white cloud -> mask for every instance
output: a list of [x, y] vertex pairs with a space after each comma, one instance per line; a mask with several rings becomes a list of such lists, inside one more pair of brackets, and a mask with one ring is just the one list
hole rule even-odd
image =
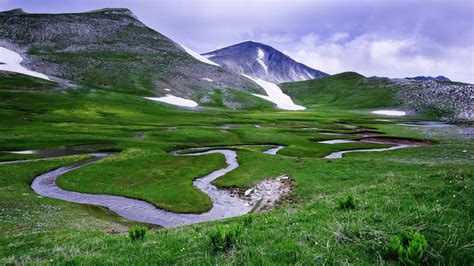
[[350, 37], [350, 34], [346, 32], [337, 32], [332, 35], [331, 39], [333, 42], [337, 42], [345, 40]]
[[423, 75], [437, 76], [444, 75], [454, 80], [474, 83], [474, 45], [470, 47], [445, 47], [429, 40], [420, 37], [404, 38], [390, 38], [374, 34], [364, 34], [342, 43], [341, 40], [348, 39], [349, 35], [335, 34], [324, 40], [314, 33], [309, 33], [298, 40], [294, 46], [288, 46], [285, 52], [296, 60], [315, 68], [330, 73], [338, 73], [346, 71], [355, 71], [367, 76], [374, 76], [401, 77]]

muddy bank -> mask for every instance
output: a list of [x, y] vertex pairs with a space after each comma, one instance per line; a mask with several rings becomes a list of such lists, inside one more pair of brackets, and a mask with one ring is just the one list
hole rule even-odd
[[350, 134], [363, 137], [377, 136], [385, 134], [384, 132], [369, 130], [361, 130], [359, 131], [353, 132]]
[[421, 146], [432, 145], [436, 143], [435, 141], [427, 140], [422, 140], [410, 138], [393, 137], [387, 136], [381, 136], [377, 137], [368, 137], [360, 139], [359, 141], [365, 143], [374, 143], [387, 144], [391, 144], [416, 145]]
[[38, 155], [40, 158], [25, 159], [9, 161], [1, 161], [0, 165], [5, 164], [9, 164], [24, 163], [33, 161], [37, 161], [46, 160], [50, 158], [66, 156], [79, 155], [88, 155], [96, 153], [107, 153], [109, 154], [119, 152], [121, 151], [119, 149], [115, 148], [115, 144], [87, 144], [83, 145], [68, 146], [54, 149], [20, 150], [22, 151], [3, 151], [8, 153], [24, 155]]
[[452, 124], [444, 123], [445, 122], [429, 121], [413, 121], [415, 122], [410, 122], [398, 123], [395, 125], [412, 126], [416, 126], [433, 127], [446, 127], [453, 126]]
[[7, 151], [15, 154], [35, 154], [40, 156], [43, 158], [61, 157], [62, 156], [77, 155], [93, 153], [108, 152], [116, 152], [120, 150], [114, 148], [116, 144], [86, 144], [82, 145], [67, 146], [63, 147], [54, 149], [40, 149], [34, 150], [12, 151]]

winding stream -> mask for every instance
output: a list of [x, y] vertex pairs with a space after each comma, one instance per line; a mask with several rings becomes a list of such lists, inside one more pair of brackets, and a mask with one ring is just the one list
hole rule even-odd
[[[199, 214], [188, 214], [176, 213], [160, 209], [149, 203], [144, 201], [120, 196], [89, 194], [63, 190], [57, 186], [55, 182], [58, 177], [73, 170], [80, 168], [98, 160], [110, 156], [107, 154], [90, 154], [95, 157], [89, 160], [60, 168], [43, 174], [35, 178], [31, 186], [34, 191], [40, 195], [82, 204], [91, 204], [105, 207], [123, 217], [133, 220], [145, 223], [155, 224], [166, 227], [178, 226], [238, 216], [248, 213], [252, 210], [251, 206], [239, 197], [233, 196], [226, 190], [221, 190], [211, 184], [212, 181], [236, 169], [239, 165], [237, 161], [237, 154], [234, 150], [220, 149], [217, 149], [208, 151], [184, 154], [179, 154], [180, 150], [172, 153], [177, 156], [197, 156], [218, 153], [224, 155], [227, 165], [225, 168], [218, 169], [207, 175], [194, 181], [193, 184], [210, 197], [213, 205], [212, 209], [205, 213]], [[197, 149], [189, 149], [194, 151]]]
[[[85, 153], [91, 155], [95, 158], [62, 167], [52, 171], [37, 176], [33, 181], [31, 187], [39, 195], [63, 200], [76, 203], [96, 205], [105, 207], [114, 212], [120, 216], [136, 221], [146, 223], [155, 224], [166, 227], [170, 227], [186, 225], [238, 216], [246, 214], [252, 211], [253, 207], [249, 202], [237, 196], [232, 195], [228, 190], [220, 189], [211, 184], [212, 181], [234, 170], [240, 166], [237, 160], [237, 152], [233, 150], [218, 147], [205, 151], [206, 147], [200, 148], [192, 148], [174, 151], [171, 153], [176, 156], [197, 156], [209, 154], [220, 154], [224, 155], [227, 166], [223, 168], [216, 170], [205, 176], [197, 179], [192, 184], [209, 196], [212, 202], [212, 207], [208, 212], [200, 214], [190, 214], [176, 213], [158, 208], [154, 205], [145, 201], [121, 196], [90, 194], [64, 190], [56, 185], [56, 179], [60, 176], [71, 171], [81, 168], [101, 159], [111, 156], [113, 154], [88, 152], [90, 153]], [[388, 148], [351, 150], [334, 152], [323, 158], [341, 158], [345, 153], [358, 152], [375, 152], [386, 151], [410, 147], [418, 147], [418, 144], [413, 144], [402, 143]], [[253, 146], [273, 146], [269, 149], [262, 153], [273, 155], [285, 147], [281, 145], [250, 145]], [[4, 162], [0, 162], [0, 164], [6, 164], [45, 160], [49, 158], [41, 158], [37, 159], [32, 159]], [[338, 143], [339, 140], [332, 140]], [[374, 143], [381, 143], [376, 141]]]
[[263, 153], [272, 155], [276, 155], [278, 152], [279, 151], [287, 146], [280, 146], [282, 145], [278, 146], [274, 148], [269, 149], [263, 152]]
[[[414, 147], [419, 147], [419, 145], [415, 145], [401, 144], [402, 145], [398, 145], [386, 148], [365, 149], [348, 150], [335, 152], [334, 152], [324, 157], [324, 158], [329, 159], [333, 159], [342, 158], [344, 154], [348, 153], [361, 152], [380, 152], [393, 150], [405, 148]], [[381, 143], [376, 143], [379, 144]]]

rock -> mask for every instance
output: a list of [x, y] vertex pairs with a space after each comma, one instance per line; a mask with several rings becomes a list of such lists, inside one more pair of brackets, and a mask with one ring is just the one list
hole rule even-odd
[[251, 189], [247, 189], [244, 194], [245, 197], [247, 197], [252, 193], [253, 189], [254, 188], [249, 188]]
[[291, 183], [283, 181], [289, 179], [289, 176], [283, 175], [273, 179], [269, 179], [258, 182], [255, 186], [245, 191], [244, 195], [249, 204], [254, 207], [254, 211], [260, 211], [274, 208], [280, 199], [290, 194], [291, 192]]

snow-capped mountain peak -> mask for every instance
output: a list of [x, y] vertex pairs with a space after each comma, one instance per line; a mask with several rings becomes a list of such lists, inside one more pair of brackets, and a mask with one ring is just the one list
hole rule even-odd
[[277, 83], [308, 80], [319, 77], [327, 76], [327, 74], [318, 70], [313, 69], [303, 64], [297, 62], [288, 56], [270, 46], [260, 43], [252, 41], [248, 41], [203, 54], [203, 56], [220, 65], [239, 73], [270, 82]]

